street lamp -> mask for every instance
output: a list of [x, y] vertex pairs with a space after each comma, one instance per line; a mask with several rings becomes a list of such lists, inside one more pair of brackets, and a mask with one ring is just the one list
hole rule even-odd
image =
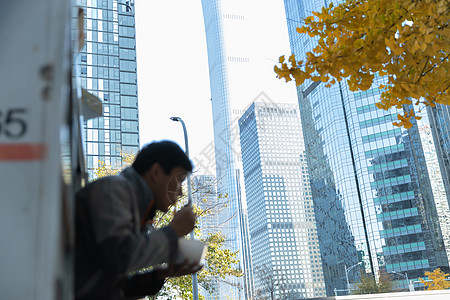
[[406, 271], [403, 275], [403, 273], [399, 273], [394, 271], [389, 272], [392, 274], [396, 274], [400, 275], [405, 276], [407, 283], [409, 291], [414, 291], [414, 285], [410, 283], [409, 279], [408, 278], [407, 272]]
[[[173, 121], [181, 123], [183, 128], [185, 144], [185, 152], [188, 158], [189, 158], [188, 136], [186, 126], [183, 120], [179, 117], [171, 117], [170, 119]], [[195, 272], [192, 276], [193, 296], [193, 300], [198, 300], [198, 284], [197, 275]], [[188, 202], [187, 206], [192, 206], [192, 199], [191, 182], [190, 177], [191, 179], [191, 172], [188, 172], [187, 177]], [[195, 239], [194, 233], [194, 229], [190, 234], [190, 239], [193, 240]]]
[[132, 7], [128, 4], [128, 0], [127, 3], [121, 3], [119, 2], [116, 4], [121, 5], [122, 5], [126, 7], [127, 8], [127, 12], [132, 12]]
[[[179, 117], [172, 117], [169, 119], [173, 120], [171, 121], [180, 122], [182, 125], [184, 133], [185, 147], [185, 152], [188, 158], [189, 158], [189, 155], [188, 138], [186, 126], [183, 120]], [[192, 194], [191, 189], [190, 178], [191, 174], [189, 172], [187, 175], [187, 183], [188, 195], [188, 205], [191, 206], [192, 204]], [[194, 239], [194, 231], [192, 231], [191, 234], [191, 238]]]
[[347, 268], [345, 264], [344, 264], [346, 276], [347, 288], [348, 291], [350, 291], [350, 287], [348, 275], [348, 272], [352, 269], [361, 264], [362, 264], [362, 262], [358, 262], [358, 263], [348, 268]]

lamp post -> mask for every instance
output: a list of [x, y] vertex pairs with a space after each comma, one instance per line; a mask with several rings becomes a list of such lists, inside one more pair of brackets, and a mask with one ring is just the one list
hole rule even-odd
[[[189, 158], [188, 136], [186, 126], [183, 120], [179, 117], [171, 117], [170, 119], [173, 121], [181, 123], [183, 128], [185, 144], [185, 152], [188, 158]], [[193, 300], [198, 300], [198, 284], [197, 275], [195, 272], [192, 276], [193, 296]], [[188, 206], [192, 206], [192, 199], [191, 182], [190, 177], [191, 179], [191, 173], [189, 172], [188, 171], [187, 178], [188, 201]], [[190, 234], [190, 239], [194, 240], [195, 238], [194, 233], [194, 229]]]
[[[126, 6], [127, 10], [127, 12], [133, 12], [132, 11], [132, 9], [130, 5], [126, 3], [121, 3], [119, 2], [116, 4]], [[129, 11], [128, 10], [129, 8]]]
[[362, 262], [358, 262], [358, 263], [348, 268], [347, 268], [345, 264], [344, 264], [346, 276], [347, 288], [348, 291], [350, 291], [350, 287], [348, 275], [348, 272], [355, 267], [361, 264], [362, 264]]
[[405, 276], [407, 283], [409, 291], [414, 291], [414, 285], [410, 283], [409, 279], [408, 278], [407, 272], [406, 271], [403, 275], [403, 273], [399, 273], [394, 271], [389, 272], [392, 274], [396, 274], [400, 275]]

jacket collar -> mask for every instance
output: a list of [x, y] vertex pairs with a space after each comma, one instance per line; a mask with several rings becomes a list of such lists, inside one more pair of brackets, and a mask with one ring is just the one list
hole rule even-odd
[[[140, 216], [143, 216], [146, 211], [148, 206], [150, 202], [154, 197], [154, 195], [152, 191], [141, 175], [138, 174], [132, 167], [128, 167], [122, 171], [121, 176], [124, 176], [127, 180], [131, 182], [136, 191], [138, 198], [139, 210]], [[155, 213], [155, 205], [152, 210], [152, 212], [149, 216], [149, 219], [152, 219]]]

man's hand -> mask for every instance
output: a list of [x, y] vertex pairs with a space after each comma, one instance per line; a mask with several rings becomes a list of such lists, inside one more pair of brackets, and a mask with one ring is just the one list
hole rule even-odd
[[194, 262], [189, 264], [189, 260], [186, 259], [182, 264], [171, 264], [166, 268], [162, 269], [162, 268], [157, 270], [157, 275], [158, 279], [163, 280], [168, 277], [178, 277], [198, 272], [203, 267], [202, 265], [198, 265]]
[[169, 224], [174, 230], [177, 233], [178, 237], [183, 237], [194, 229], [194, 227], [196, 219], [196, 215], [194, 214], [192, 206], [185, 206], [175, 213], [173, 220]]

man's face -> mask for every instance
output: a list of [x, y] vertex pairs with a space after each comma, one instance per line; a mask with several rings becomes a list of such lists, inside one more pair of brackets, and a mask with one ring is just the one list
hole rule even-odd
[[185, 179], [187, 175], [187, 171], [181, 167], [176, 167], [168, 174], [162, 172], [158, 181], [158, 185], [152, 189], [155, 195], [155, 205], [158, 210], [165, 212], [167, 212], [170, 206], [175, 205], [178, 199], [182, 194], [182, 183]]

